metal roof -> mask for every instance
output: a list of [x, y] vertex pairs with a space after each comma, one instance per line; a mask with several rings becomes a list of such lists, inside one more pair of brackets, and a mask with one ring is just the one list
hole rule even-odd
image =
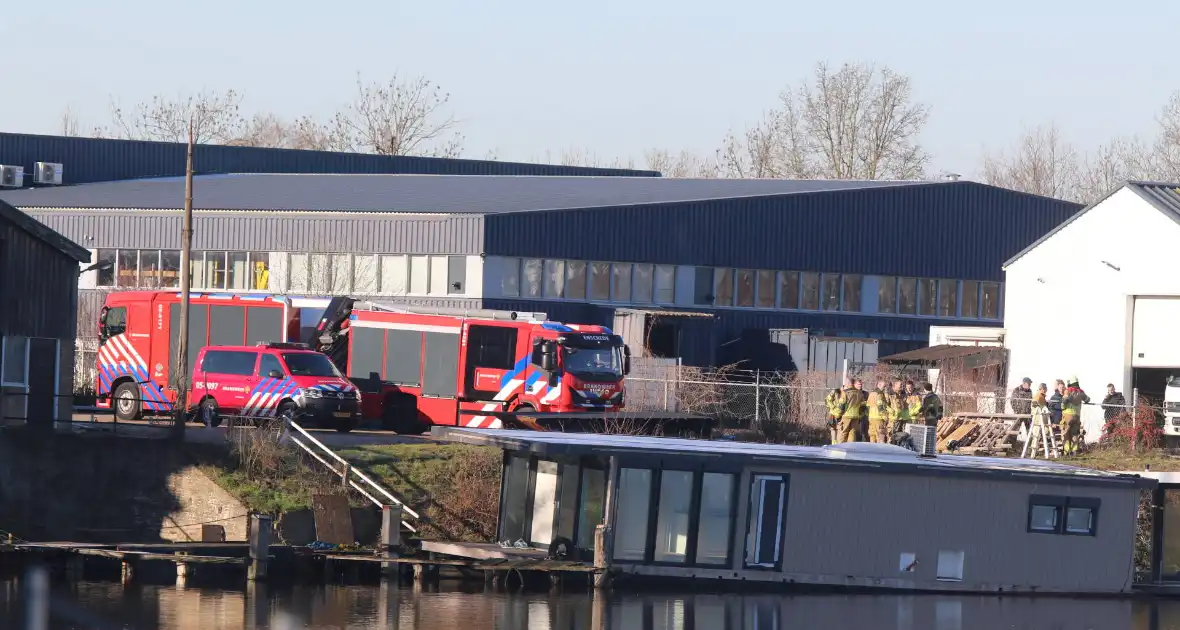
[[0, 219], [6, 220], [79, 262], [90, 262], [90, 252], [72, 241], [39, 222], [18, 209], [0, 200]]
[[954, 359], [961, 359], [978, 355], [997, 355], [1001, 359], [1004, 355], [1004, 349], [999, 347], [987, 346], [938, 345], [878, 358], [880, 362], [899, 363], [930, 363]]
[[1016, 261], [1059, 232], [1093, 208], [1105, 201], [1117, 192], [1124, 188], [1128, 188], [1174, 221], [1180, 224], [1180, 184], [1172, 183], [1130, 180], [1119, 185], [1060, 224], [1042, 236], [1003, 264], [1005, 270]]
[[[194, 177], [194, 208], [210, 210], [281, 210], [489, 214], [536, 210], [550, 210], [663, 203], [910, 186], [950, 186], [956, 182], [741, 179], [685, 179], [638, 177], [584, 177], [536, 176], [274, 174], [227, 174]], [[181, 177], [95, 183], [83, 185], [24, 189], [0, 192], [0, 199], [22, 208], [85, 208], [176, 209], [183, 206], [185, 183]]]
[[815, 447], [713, 440], [698, 440], [662, 437], [512, 430], [484, 430], [435, 426], [431, 433], [434, 438], [473, 445], [494, 446], [507, 450], [524, 451], [541, 456], [628, 455], [723, 457], [745, 459], [762, 464], [776, 462], [784, 465], [852, 469], [860, 471], [877, 470], [886, 473], [950, 476], [955, 474], [1036, 481], [1040, 480], [1083, 484], [1121, 485], [1129, 487], [1155, 487], [1156, 481], [1137, 476], [1078, 467], [1040, 460], [947, 455], [925, 458], [908, 449], [887, 444], [857, 443]]

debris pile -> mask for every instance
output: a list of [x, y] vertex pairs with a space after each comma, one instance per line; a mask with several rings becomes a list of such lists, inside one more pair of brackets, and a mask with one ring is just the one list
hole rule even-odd
[[1009, 414], [984, 414], [958, 413], [941, 419], [937, 426], [937, 452], [942, 453], [950, 452], [967, 455], [1005, 455], [1016, 445], [1021, 417]]

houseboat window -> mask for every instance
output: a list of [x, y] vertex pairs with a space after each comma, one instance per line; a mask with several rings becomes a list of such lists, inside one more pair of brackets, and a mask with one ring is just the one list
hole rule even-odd
[[652, 481], [652, 471], [648, 469], [621, 468], [620, 473], [619, 486], [618, 523], [615, 531], [614, 548], [614, 558], [620, 560], [644, 561], [646, 553]]
[[577, 496], [579, 480], [579, 466], [572, 464], [562, 464], [561, 469], [561, 478], [559, 494], [559, 510], [557, 528], [557, 536], [563, 537], [573, 541], [575, 536], [575, 524], [577, 512]]
[[1097, 514], [1101, 501], [1095, 498], [1033, 495], [1030, 500], [1028, 531], [1040, 533], [1094, 536], [1096, 532]]
[[939, 550], [938, 554], [937, 563], [936, 579], [942, 581], [961, 581], [963, 578], [964, 556], [964, 551]]
[[693, 472], [664, 470], [661, 477], [657, 525], [656, 547], [653, 559], [658, 562], [684, 563], [687, 557], [689, 523], [690, 519], [693, 489]]
[[531, 524], [529, 541], [536, 545], [549, 545], [552, 541], [553, 535], [557, 490], [557, 463], [548, 461], [538, 461], [534, 486]]
[[605, 492], [605, 471], [597, 469], [585, 468], [582, 474], [578, 526], [578, 533], [577, 546], [582, 549], [594, 549], [596, 526], [603, 523], [603, 515]]
[[1065, 529], [1067, 533], [1076, 534], [1093, 534], [1093, 510], [1089, 508], [1079, 507], [1071, 507], [1067, 509], [1065, 524]]
[[523, 457], [510, 457], [505, 467], [504, 496], [501, 519], [501, 540], [515, 541], [524, 538], [524, 529], [529, 471], [528, 459]]
[[702, 481], [699, 522], [697, 537], [696, 563], [706, 565], [722, 565], [728, 563], [731, 520], [734, 497], [734, 482], [733, 475], [716, 473], [704, 473]]
[[1037, 531], [1055, 532], [1058, 528], [1059, 514], [1059, 507], [1046, 505], [1033, 505], [1031, 509], [1030, 520], [1030, 529]]

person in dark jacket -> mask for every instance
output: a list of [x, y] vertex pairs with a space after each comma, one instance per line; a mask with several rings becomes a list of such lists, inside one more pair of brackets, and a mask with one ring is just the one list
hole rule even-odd
[[1010, 398], [1010, 405], [1014, 414], [1023, 415], [1027, 415], [1031, 413], [1032, 385], [1032, 380], [1026, 376], [1022, 381], [1020, 385], [1013, 389]]
[[920, 413], [923, 423], [927, 426], [937, 426], [938, 421], [943, 418], [943, 406], [941, 400], [933, 391], [933, 385], [928, 382], [922, 384], [923, 390], [923, 396]]
[[1110, 423], [1117, 416], [1125, 411], [1126, 401], [1124, 395], [1116, 390], [1114, 384], [1107, 384], [1106, 394], [1101, 404], [1104, 410], [1104, 419], [1106, 423]]
[[1049, 410], [1050, 418], [1053, 424], [1059, 424], [1062, 417], [1062, 398], [1066, 389], [1064, 381], [1058, 379], [1055, 383], [1055, 389], [1052, 395], [1049, 397], [1047, 406]]

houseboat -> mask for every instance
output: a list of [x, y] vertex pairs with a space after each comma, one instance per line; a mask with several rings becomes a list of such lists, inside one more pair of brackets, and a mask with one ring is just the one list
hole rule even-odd
[[1104, 472], [1045, 461], [944, 455], [930, 456], [892, 445], [860, 443], [813, 447], [655, 437], [434, 427], [432, 436], [445, 441], [501, 448], [504, 452], [499, 523], [500, 545], [549, 550], [557, 540], [586, 562], [595, 557], [597, 529], [612, 579], [666, 578], [928, 591], [983, 592], [1124, 593], [1132, 591], [1137, 515], [1142, 491], [1155, 489], [1157, 481], [1134, 474]]

